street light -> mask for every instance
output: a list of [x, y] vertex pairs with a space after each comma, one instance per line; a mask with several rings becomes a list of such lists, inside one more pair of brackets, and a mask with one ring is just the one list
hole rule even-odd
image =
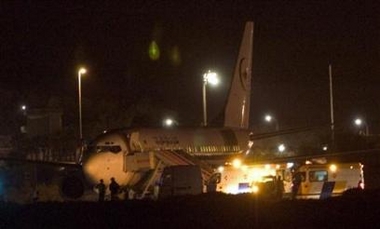
[[23, 113], [23, 115], [26, 115], [26, 109], [27, 109], [26, 105], [21, 105], [21, 107], [20, 108]]
[[369, 134], [369, 130], [368, 126], [366, 122], [360, 118], [356, 118], [354, 121], [355, 125], [359, 127], [363, 126], [364, 124], [365, 130], [365, 135], [368, 136]]
[[207, 115], [206, 98], [206, 87], [208, 83], [209, 83], [213, 85], [217, 85], [219, 82], [219, 80], [216, 73], [209, 70], [208, 72], [203, 75], [203, 125], [206, 126], [207, 126]]
[[27, 126], [26, 122], [27, 124], [27, 116], [26, 118], [27, 106], [25, 105], [21, 105], [20, 108], [21, 112], [22, 110], [22, 114], [24, 117], [22, 119], [20, 130], [21, 133], [27, 133], [26, 124]]
[[81, 79], [82, 75], [86, 73], [88, 71], [84, 68], [80, 68], [78, 72], [78, 91], [79, 109], [79, 135], [81, 142], [83, 138], [82, 129], [82, 115], [81, 98]]
[[276, 120], [273, 116], [269, 115], [266, 115], [265, 117], [265, 121], [269, 123], [273, 122], [271, 121], [275, 122], [276, 127], [276, 131], [280, 130], [279, 129], [279, 125], [277, 119]]
[[282, 153], [284, 152], [286, 148], [284, 144], [280, 144], [279, 146], [278, 144], [278, 150], [281, 154]]
[[163, 120], [163, 125], [166, 127], [172, 127], [176, 125], [178, 125], [177, 121], [171, 118], [167, 118]]

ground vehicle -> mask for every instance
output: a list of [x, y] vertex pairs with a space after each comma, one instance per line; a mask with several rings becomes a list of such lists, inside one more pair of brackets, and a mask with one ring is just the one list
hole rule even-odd
[[299, 167], [296, 172], [301, 175], [302, 180], [297, 192], [297, 198], [303, 199], [310, 198], [323, 198], [331, 196], [336, 196], [340, 195], [345, 191], [349, 189], [358, 188], [364, 188], [364, 181], [363, 164], [355, 162], [357, 163], [347, 163], [325, 164], [306, 164]]
[[194, 165], [179, 165], [177, 166], [171, 166], [165, 167], [162, 173], [160, 181], [158, 185], [158, 198], [163, 198], [171, 196], [188, 195], [195, 195], [203, 193], [203, 182], [201, 170], [200, 166]]
[[[292, 163], [268, 164], [258, 164], [234, 166], [225, 166], [220, 169], [221, 176], [221, 180], [217, 187], [217, 191], [231, 194], [248, 193], [257, 193], [269, 197], [281, 195], [278, 191], [281, 190], [284, 198], [290, 198], [294, 191], [294, 198], [302, 199], [317, 198], [325, 198], [331, 196], [336, 196], [341, 195], [344, 191], [355, 188], [364, 188], [364, 181], [363, 164], [356, 162], [351, 163], [319, 164], [313, 164], [307, 163], [295, 168]], [[297, 186], [296, 178], [301, 177]], [[281, 188], [279, 185], [283, 185]]]
[[282, 196], [285, 192], [290, 193], [291, 181], [291, 177], [290, 168], [287, 167], [287, 164], [253, 164], [249, 165], [231, 165], [220, 167], [219, 170], [221, 177], [220, 181], [217, 185], [216, 191], [230, 194], [249, 193], [256, 193], [263, 196], [270, 197], [275, 197]]

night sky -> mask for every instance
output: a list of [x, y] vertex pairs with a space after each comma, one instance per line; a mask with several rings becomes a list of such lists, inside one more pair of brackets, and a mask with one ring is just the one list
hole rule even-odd
[[[222, 84], [217, 88], [208, 88], [208, 107], [209, 119], [215, 118], [223, 110], [245, 22], [250, 20], [255, 22], [253, 61], [253, 75], [251, 105], [251, 126], [255, 128], [263, 124], [263, 115], [268, 112], [277, 117], [281, 128], [288, 128], [329, 123], [330, 117], [328, 64], [332, 64], [335, 122], [351, 125], [354, 117], [359, 115], [366, 119], [371, 132], [380, 132], [380, 113], [379, 90], [380, 84], [379, 9], [369, 1], [359, 4], [353, 1], [294, 1], [242, 1], [232, 4], [227, 1], [202, 1], [197, 3], [170, 1], [93, 1], [89, 4], [67, 3], [71, 1], [4, 1], [0, 5], [0, 90], [17, 91], [21, 94], [19, 103], [31, 94], [50, 96], [66, 96], [72, 98], [74, 104], [77, 100], [77, 70], [80, 65], [86, 66], [88, 72], [82, 80], [82, 93], [84, 98], [89, 100], [101, 97], [114, 101], [123, 98], [127, 101], [123, 106], [129, 106], [141, 98], [146, 98], [159, 107], [177, 112], [179, 121], [188, 125], [199, 125], [202, 121], [202, 74], [211, 68], [220, 74]], [[161, 51], [158, 60], [151, 60], [148, 54], [149, 46], [154, 39]]]

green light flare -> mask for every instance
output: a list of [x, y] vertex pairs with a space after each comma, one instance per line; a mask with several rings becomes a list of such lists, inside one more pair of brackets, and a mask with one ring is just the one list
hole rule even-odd
[[159, 59], [160, 55], [160, 51], [158, 46], [156, 42], [154, 41], [152, 41], [149, 47], [149, 55], [150, 59], [154, 61]]

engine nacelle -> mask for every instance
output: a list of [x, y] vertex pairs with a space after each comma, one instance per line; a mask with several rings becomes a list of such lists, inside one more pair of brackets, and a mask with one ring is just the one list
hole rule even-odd
[[78, 199], [83, 196], [85, 188], [83, 180], [76, 175], [69, 175], [62, 178], [60, 186], [61, 195], [65, 198], [72, 199]]

